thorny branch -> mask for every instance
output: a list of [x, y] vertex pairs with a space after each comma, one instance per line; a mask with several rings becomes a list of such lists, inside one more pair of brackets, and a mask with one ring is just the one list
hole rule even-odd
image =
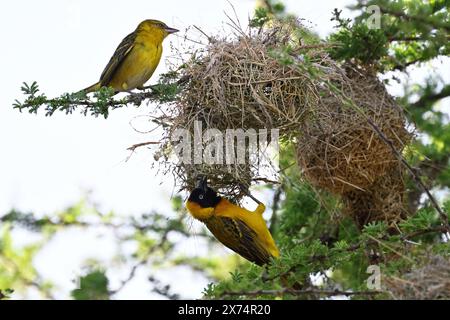
[[450, 225], [448, 221], [448, 217], [446, 213], [442, 209], [434, 197], [429, 190], [425, 185], [422, 180], [417, 174], [416, 172], [400, 153], [398, 152], [393, 143], [378, 127], [370, 118], [366, 118], [368, 122], [373, 129], [379, 136], [390, 148], [393, 153], [397, 158], [407, 169], [415, 181], [423, 190], [426, 194], [435, 209], [436, 209], [440, 216], [442, 225], [445, 227], [447, 232], [450, 232]]

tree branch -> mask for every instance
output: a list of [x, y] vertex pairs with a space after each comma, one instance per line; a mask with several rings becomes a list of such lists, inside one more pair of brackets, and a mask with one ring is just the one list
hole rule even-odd
[[386, 7], [380, 7], [380, 12], [384, 14], [386, 14], [397, 17], [398, 18], [410, 21], [414, 21], [434, 27], [436, 29], [443, 29], [450, 32], [450, 26], [448, 23], [439, 21], [433, 20], [428, 17], [415, 15], [409, 15], [404, 12], [400, 11], [396, 11]]
[[422, 56], [421, 58], [415, 59], [408, 62], [403, 63], [399, 63], [393, 66], [391, 70], [394, 71], [402, 71], [406, 69], [408, 67], [417, 63], [426, 61]]
[[449, 231], [445, 228], [446, 227], [440, 226], [438, 227], [430, 228], [416, 231], [402, 236], [401, 238], [402, 240], [406, 240], [412, 238], [422, 235], [428, 234], [431, 233], [445, 233]]
[[442, 225], [446, 228], [447, 232], [450, 232], [450, 226], [447, 215], [442, 209], [439, 205], [434, 197], [413, 168], [409, 164], [404, 158], [398, 151], [395, 147], [392, 142], [378, 127], [371, 119], [367, 117], [367, 121], [373, 129], [379, 136], [390, 148], [393, 153], [401, 163], [405, 166], [412, 176], [416, 182], [423, 190], [426, 194], [435, 209], [436, 209], [440, 216]]
[[127, 150], [134, 152], [136, 149], [144, 146], [151, 145], [156, 145], [161, 143], [157, 141], [148, 141], [150, 142], [146, 142], [135, 144], [127, 148]]
[[[121, 283], [118, 288], [114, 290], [110, 290], [109, 293], [110, 295], [114, 295], [121, 291], [135, 276], [137, 269], [141, 266], [147, 263], [148, 259], [149, 258], [144, 258], [139, 261], [133, 266], [128, 275]], [[165, 230], [159, 242], [149, 250], [148, 255], [149, 256], [159, 248], [163, 247], [167, 241], [168, 240], [167, 238], [168, 234], [172, 229], [171, 230], [170, 228]]]
[[[390, 36], [392, 37], [388, 37], [388, 39], [390, 42], [394, 41], [401, 42], [420, 41], [427, 41], [431, 40], [430, 38], [422, 36], [407, 36], [403, 37], [399, 36]], [[450, 35], [446, 35], [448, 36], [445, 36], [446, 39], [450, 39]], [[431, 34], [430, 36], [432, 36]]]
[[448, 84], [444, 86], [440, 92], [430, 94], [422, 96], [418, 101], [412, 104], [411, 103], [411, 107], [416, 108], [422, 108], [425, 106], [430, 105], [442, 99], [450, 96], [450, 84], [449, 86]]
[[[438, 178], [438, 177], [447, 167], [450, 160], [450, 154], [448, 154], [439, 159], [428, 159], [424, 160], [418, 164], [418, 174], [426, 176], [429, 181], [433, 181]], [[423, 194], [423, 190], [419, 186], [415, 186], [415, 189], [410, 191], [408, 194], [408, 201], [409, 209], [412, 213], [416, 211], [420, 203], [420, 199], [422, 194]]]
[[227, 291], [223, 292], [222, 296], [249, 296], [270, 295], [274, 296], [287, 294], [291, 295], [300, 296], [308, 295], [329, 296], [345, 295], [348, 296], [363, 295], [370, 296], [377, 295], [383, 293], [383, 291], [353, 291], [331, 290], [320, 290], [316, 289], [298, 290], [286, 288], [278, 290], [266, 290], [244, 291]]
[[277, 217], [277, 212], [279, 208], [279, 204], [281, 197], [282, 191], [282, 187], [280, 186], [278, 187], [277, 187], [274, 193], [272, 207], [272, 215], [271, 217], [269, 231], [273, 234], [275, 230], [276, 225], [278, 216]]

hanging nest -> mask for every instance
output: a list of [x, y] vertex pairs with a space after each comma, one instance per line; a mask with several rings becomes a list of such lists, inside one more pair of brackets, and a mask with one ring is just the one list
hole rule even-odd
[[[201, 121], [203, 129], [215, 128], [223, 132], [229, 129], [253, 129], [257, 134], [261, 128], [268, 130], [267, 140], [271, 142], [270, 129], [278, 129], [280, 140], [291, 140], [300, 133], [305, 122], [311, 115], [311, 111], [319, 108], [321, 91], [323, 87], [322, 80], [343, 79], [342, 71], [328, 55], [322, 45], [313, 48], [303, 45], [292, 37], [293, 28], [299, 27], [286, 25], [268, 30], [251, 31], [247, 34], [239, 31], [233, 39], [210, 38], [209, 43], [199, 58], [192, 59], [184, 64], [182, 77], [189, 79], [180, 93], [173, 109], [171, 128], [185, 128], [194, 133], [194, 121]], [[203, 163], [199, 165], [179, 164], [177, 173], [182, 189], [190, 190], [195, 186], [196, 176], [200, 174], [208, 176], [211, 186], [238, 202], [245, 194], [241, 191], [258, 181], [267, 181], [267, 177], [276, 177], [276, 171], [269, 158], [261, 168], [261, 163], [248, 161], [248, 154], [246, 164], [210, 165]], [[307, 67], [312, 67], [322, 74], [319, 80], [306, 71]], [[293, 49], [288, 53], [275, 52], [276, 48], [285, 48], [288, 44]], [[285, 58], [286, 63], [279, 62]]]
[[[371, 193], [366, 189], [371, 187], [380, 177], [384, 177], [394, 167], [398, 167], [398, 161], [391, 149], [379, 136], [367, 121], [368, 117], [393, 144], [396, 150], [401, 153], [404, 147], [410, 140], [410, 134], [406, 129], [406, 119], [402, 111], [376, 77], [351, 67], [347, 66], [345, 80], [333, 82], [346, 97], [337, 96], [325, 91], [317, 108], [313, 111], [314, 117], [302, 125], [302, 132], [299, 137], [297, 153], [300, 166], [306, 179], [316, 186], [338, 195], [359, 191], [363, 194]], [[357, 106], [345, 105], [344, 98], [349, 99]]]
[[[411, 134], [406, 128], [406, 116], [376, 77], [351, 66], [345, 66], [346, 81], [334, 81], [334, 85], [346, 96], [335, 95], [325, 91], [318, 109], [313, 111], [314, 117], [302, 125], [303, 131], [298, 140], [297, 156], [299, 165], [306, 179], [315, 186], [341, 196], [344, 206], [344, 213], [352, 217], [356, 224], [361, 228], [367, 223], [375, 221], [385, 221], [394, 233], [396, 229], [396, 223], [407, 217], [404, 198], [405, 190], [402, 165], [390, 147], [371, 126], [375, 125], [392, 144], [393, 148], [400, 154], [411, 139]], [[354, 104], [346, 105], [347, 97]]]
[[360, 228], [369, 223], [375, 221], [384, 221], [392, 232], [396, 232], [398, 229], [396, 224], [406, 218], [408, 213], [405, 208], [405, 186], [402, 174], [402, 170], [400, 166], [395, 166], [383, 176], [377, 178], [373, 184], [363, 191], [355, 189], [347, 192], [342, 195], [342, 199], [344, 206], [344, 213], [352, 217], [353, 219]]
[[[214, 128], [223, 133], [230, 129], [254, 130], [267, 129], [279, 129], [279, 140], [297, 144], [298, 163], [306, 180], [314, 186], [341, 196], [347, 212], [361, 226], [369, 221], [386, 220], [403, 216], [403, 201], [404, 187], [399, 162], [389, 146], [378, 135], [369, 124], [368, 119], [389, 139], [399, 154], [412, 137], [406, 128], [406, 119], [402, 111], [374, 74], [351, 65], [339, 65], [327, 54], [328, 44], [303, 44], [294, 31], [299, 29], [298, 23], [264, 30], [250, 30], [249, 34], [239, 30], [232, 38], [209, 38], [209, 43], [200, 54], [196, 54], [182, 65], [181, 78], [187, 79], [167, 113], [171, 123], [166, 129], [166, 146], [176, 147], [180, 141], [170, 141], [175, 129], [184, 128], [194, 135], [194, 123], [199, 120], [203, 130]], [[178, 162], [171, 169], [181, 190], [191, 190], [195, 187], [198, 175], [207, 175], [210, 186], [238, 203], [246, 194], [246, 189], [257, 182], [269, 182], [277, 179], [277, 169], [272, 164], [271, 159], [263, 164], [250, 160], [247, 153], [245, 163], [192, 164]], [[202, 141], [203, 149], [210, 141]]]

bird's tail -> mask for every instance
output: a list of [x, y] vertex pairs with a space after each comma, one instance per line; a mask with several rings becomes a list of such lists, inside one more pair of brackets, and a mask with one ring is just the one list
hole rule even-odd
[[80, 92], [83, 91], [86, 93], [90, 93], [96, 91], [101, 88], [100, 82], [98, 82], [94, 84], [80, 91]]

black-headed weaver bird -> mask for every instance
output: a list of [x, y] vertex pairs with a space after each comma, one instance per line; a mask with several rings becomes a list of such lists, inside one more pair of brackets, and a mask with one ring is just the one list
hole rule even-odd
[[262, 215], [265, 210], [264, 204], [259, 203], [255, 211], [251, 211], [240, 207], [232, 203], [228, 200], [218, 195], [216, 191], [207, 186], [207, 177], [202, 177], [199, 181], [197, 186], [191, 193], [187, 201], [186, 206], [191, 215], [196, 219], [204, 223], [214, 236], [223, 244], [227, 247], [240, 255], [244, 258], [261, 266], [270, 262], [270, 258], [275, 258], [279, 256], [279, 251], [263, 218]]
[[117, 92], [134, 90], [135, 88], [142, 89], [144, 85], [150, 78], [159, 64], [163, 49], [162, 45], [163, 41], [168, 35], [180, 31], [176, 29], [169, 27], [163, 22], [156, 20], [145, 20], [139, 24], [135, 31], [126, 36], [119, 45], [102, 73], [99, 81], [93, 85], [83, 90], [86, 94], [97, 90], [103, 87], [110, 87]]

